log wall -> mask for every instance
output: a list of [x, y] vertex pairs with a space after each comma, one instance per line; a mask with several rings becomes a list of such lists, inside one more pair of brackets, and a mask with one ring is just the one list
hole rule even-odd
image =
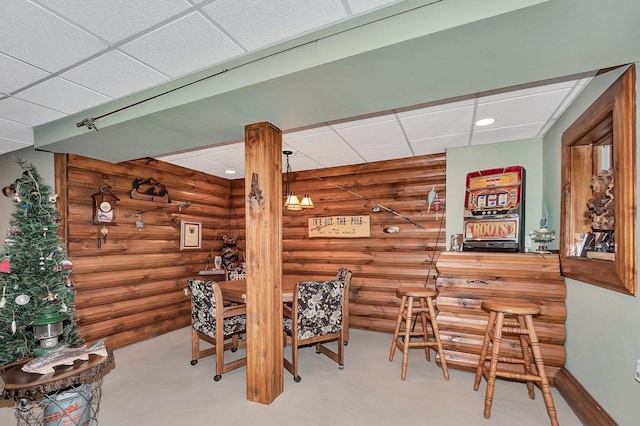
[[[222, 236], [228, 232], [230, 181], [151, 159], [114, 164], [73, 155], [56, 154], [56, 189], [64, 239], [73, 265], [71, 278], [77, 291], [76, 305], [81, 336], [89, 343], [105, 337], [111, 349], [147, 339], [185, 326], [190, 323], [190, 299], [183, 294], [187, 279], [205, 267], [210, 250], [219, 255], [222, 245]], [[111, 192], [120, 199], [115, 208], [116, 226], [109, 226], [107, 241], [99, 248], [97, 243], [102, 226], [93, 223], [93, 195], [103, 183], [112, 187]], [[133, 181], [137, 178], [154, 178], [166, 186], [172, 203], [135, 200], [130, 197]], [[202, 222], [202, 249], [180, 250], [180, 232], [181, 220]], [[136, 227], [137, 216], [127, 216], [145, 211], [139, 218], [145, 225], [141, 228]], [[177, 204], [190, 201], [191, 206], [178, 209]]]
[[[435, 285], [435, 263], [439, 252], [445, 249], [445, 201], [446, 155], [442, 154], [414, 157], [403, 159], [291, 173], [291, 190], [300, 196], [309, 192], [316, 208], [296, 212], [283, 209], [283, 273], [285, 281], [333, 279], [341, 266], [353, 270], [352, 286], [350, 292], [350, 327], [393, 332], [399, 303], [394, 291], [400, 286], [424, 285], [429, 275], [428, 285]], [[339, 216], [370, 215], [371, 238], [308, 238], [308, 218]], [[239, 247], [244, 247], [244, 180], [233, 180], [231, 184], [231, 221], [239, 223]], [[434, 187], [443, 204], [437, 221], [433, 208], [427, 213], [427, 194]], [[401, 217], [381, 208], [379, 213], [371, 211], [376, 203], [388, 208], [424, 227], [415, 226]], [[382, 231], [387, 226], [398, 226], [401, 232], [390, 234]]]
[[[187, 279], [203, 269], [210, 251], [219, 255], [223, 235], [239, 235], [238, 246], [242, 252], [245, 247], [245, 209], [244, 178], [231, 181], [150, 159], [115, 164], [73, 155], [56, 154], [56, 191], [69, 255], [73, 262], [72, 279], [77, 290], [77, 305], [81, 335], [89, 342], [104, 338], [111, 349], [141, 341], [186, 326], [190, 323], [190, 304], [183, 292]], [[442, 154], [292, 173], [290, 189], [299, 194], [310, 193], [316, 208], [299, 212], [283, 210], [283, 274], [286, 281], [333, 278], [341, 266], [354, 271], [350, 296], [351, 327], [393, 332], [398, 305], [394, 290], [401, 285], [425, 285], [434, 285], [438, 253], [445, 249], [445, 195], [446, 157]], [[371, 219], [371, 237], [352, 239], [308, 238], [308, 218], [339, 215], [369, 215]], [[102, 184], [110, 185], [114, 194], [120, 198], [116, 208], [116, 226], [110, 226], [107, 243], [98, 248], [97, 242], [101, 226], [93, 224], [92, 196]], [[168, 204], [130, 199], [133, 179], [153, 177], [166, 186], [172, 202]], [[180, 219], [203, 223], [202, 249], [180, 251]], [[438, 221], [433, 210], [427, 212], [426, 194], [433, 188], [439, 193], [442, 205]], [[122, 217], [146, 210], [141, 216], [144, 228], [135, 228], [137, 217]], [[382, 231], [387, 226], [398, 226], [401, 232], [390, 234]], [[382, 208], [376, 213], [371, 210], [376, 203], [398, 213], [394, 214]], [[178, 211], [176, 204], [190, 201], [191, 206]], [[416, 226], [399, 216], [404, 216], [423, 227]]]

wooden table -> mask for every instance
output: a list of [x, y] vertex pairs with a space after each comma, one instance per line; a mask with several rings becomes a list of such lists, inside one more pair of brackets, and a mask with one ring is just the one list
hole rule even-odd
[[[48, 424], [55, 420], [60, 420], [59, 424], [97, 424], [97, 420], [101, 395], [101, 386], [104, 373], [113, 363], [114, 358], [112, 351], [108, 350], [107, 356], [103, 357], [91, 353], [88, 360], [75, 360], [72, 365], [56, 366], [54, 373], [44, 375], [24, 372], [20, 369], [26, 361], [13, 363], [4, 370], [0, 372], [0, 376], [5, 383], [4, 390], [0, 396], [6, 399], [13, 399], [15, 403], [15, 415], [19, 426], [43, 425], [46, 419]], [[63, 398], [65, 391], [68, 396]], [[69, 395], [76, 395], [73, 399]]]
[[[217, 282], [222, 292], [223, 299], [226, 301], [238, 303], [246, 303], [247, 294], [246, 289], [246, 280], [230, 280], [228, 281], [221, 281]], [[283, 282], [282, 285], [282, 302], [292, 302], [294, 290], [296, 283], [290, 282], [289, 283]]]

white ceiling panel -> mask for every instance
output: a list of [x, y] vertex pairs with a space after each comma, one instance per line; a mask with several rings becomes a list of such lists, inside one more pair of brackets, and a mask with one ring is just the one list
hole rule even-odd
[[13, 140], [2, 137], [0, 137], [0, 149], [0, 153], [5, 153], [14, 151], [29, 147], [32, 143]]
[[56, 120], [66, 115], [62, 112], [58, 111], [15, 98], [8, 98], [0, 100], [0, 118], [15, 121], [22, 124], [33, 126]]
[[402, 117], [401, 120], [402, 125], [409, 140], [423, 139], [427, 137], [435, 137], [461, 133], [470, 131], [474, 114], [474, 110], [472, 106], [443, 110], [435, 112]]
[[354, 14], [359, 14], [377, 8], [395, 3], [401, 2], [397, 0], [347, 0], [349, 7]]
[[177, 77], [223, 61], [230, 58], [243, 53], [230, 39], [216, 28], [199, 13], [195, 12], [156, 30], [132, 42], [122, 46], [122, 50], [163, 73], [173, 77]]
[[352, 147], [356, 149], [377, 146], [383, 141], [385, 145], [401, 141], [405, 142], [405, 136], [398, 121], [395, 119], [377, 121], [377, 119], [358, 120], [353, 126], [346, 126], [344, 122], [341, 126], [332, 126], [339, 135]]
[[183, 0], [119, 0], [81, 1], [77, 2], [53, 0], [39, 0], [39, 2], [51, 9], [63, 15], [102, 38], [112, 43], [120, 41], [166, 20], [190, 7], [189, 3]]
[[290, 146], [292, 146], [294, 150], [306, 153], [306, 155], [316, 157], [317, 155], [332, 151], [346, 151], [351, 148], [333, 131], [327, 131], [329, 132], [313, 133], [298, 137], [286, 137], [286, 143]]
[[[7, 140], [14, 140], [23, 142], [33, 144], [34, 139], [33, 132], [30, 126], [18, 123], [11, 121], [0, 119], [0, 135]], [[0, 150], [6, 151], [8, 150], [1, 146]]]
[[368, 162], [380, 161], [392, 159], [411, 157], [413, 154], [407, 142], [402, 142], [390, 144], [364, 147], [359, 148], [357, 152]]
[[224, 167], [224, 164], [219, 163], [203, 157], [201, 156], [195, 156], [174, 160], [171, 162], [174, 164], [200, 171], [207, 172], [210, 170], [214, 170], [219, 169]]
[[469, 133], [450, 135], [439, 137], [422, 139], [413, 141], [410, 142], [414, 155], [424, 155], [444, 152], [448, 148], [467, 146], [469, 145]]
[[16, 95], [16, 98], [24, 100], [70, 114], [79, 111], [101, 104], [111, 99], [88, 89], [60, 78], [53, 78], [23, 91]]
[[353, 150], [337, 151], [333, 150], [328, 152], [313, 155], [313, 159], [319, 163], [324, 167], [332, 167], [364, 163], [366, 162], [363, 157]]
[[0, 93], [11, 93], [16, 90], [33, 83], [49, 75], [49, 73], [0, 53]]
[[475, 145], [500, 142], [511, 141], [535, 138], [546, 122], [538, 122], [540, 123], [535, 123], [518, 126], [507, 127], [477, 131], [474, 132], [470, 144]]
[[119, 51], [111, 51], [91, 61], [82, 64], [60, 75], [64, 78], [113, 98], [122, 97], [168, 80], [168, 77], [132, 58]]
[[2, 25], [0, 25], [0, 51], [4, 53], [47, 71], [52, 72], [60, 70], [94, 54], [108, 47], [105, 42], [72, 25], [33, 3], [24, 1], [8, 1], [2, 3]]
[[282, 41], [340, 20], [347, 18], [347, 14], [340, 0], [327, 0], [323, 1], [305, 0], [281, 0], [276, 2], [244, 0], [219, 0], [209, 5], [204, 6], [202, 10], [221, 26], [223, 30], [237, 41], [247, 50], [254, 50], [277, 42]]
[[497, 119], [494, 127], [505, 127], [535, 122], [545, 121], [551, 117], [560, 104], [562, 104], [571, 89], [564, 89], [550, 92], [546, 92], [536, 95], [531, 95], [506, 99], [492, 102], [480, 102], [477, 108], [477, 112], [476, 119], [490, 117]]

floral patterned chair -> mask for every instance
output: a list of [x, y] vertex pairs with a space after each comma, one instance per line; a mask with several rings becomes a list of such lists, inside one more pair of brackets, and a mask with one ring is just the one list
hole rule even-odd
[[344, 328], [344, 345], [348, 345], [349, 335], [349, 298], [351, 283], [352, 275], [352, 271], [346, 268], [340, 268], [336, 276], [336, 280], [344, 282], [345, 290], [345, 295], [343, 303], [343, 318]]
[[[298, 283], [295, 288], [292, 307], [284, 306], [283, 328], [285, 335], [285, 342], [291, 343], [291, 362], [284, 357], [284, 366], [293, 376], [295, 382], [299, 382], [301, 378], [298, 373], [298, 351], [301, 346], [315, 344], [317, 353], [322, 353], [337, 363], [340, 370], [344, 367], [344, 345], [343, 302], [345, 298], [345, 286], [343, 281], [334, 280], [332, 281], [303, 281]], [[338, 340], [337, 353], [331, 350], [322, 343]]]
[[[246, 329], [246, 309], [245, 305], [224, 306], [221, 291], [217, 283], [209, 281], [204, 281], [191, 278], [188, 283], [191, 294], [192, 334], [192, 356], [191, 365], [197, 365], [198, 359], [216, 354], [216, 373], [213, 380], [219, 381], [223, 373], [239, 368], [246, 365], [246, 357], [224, 364], [224, 351], [228, 350], [235, 351], [239, 348], [246, 347], [246, 342], [239, 339]], [[211, 348], [200, 350], [200, 340], [204, 340], [215, 346]]]

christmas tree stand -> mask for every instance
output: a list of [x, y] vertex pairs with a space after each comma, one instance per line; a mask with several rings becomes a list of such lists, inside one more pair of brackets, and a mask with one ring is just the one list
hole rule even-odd
[[4, 380], [4, 389], [0, 395], [6, 399], [13, 399], [15, 403], [14, 408], [18, 426], [97, 425], [103, 375], [113, 362], [113, 353], [109, 350], [106, 356], [102, 356], [91, 354], [88, 360], [76, 360], [72, 365], [55, 367], [55, 373], [44, 375], [24, 372], [20, 369], [28, 360], [20, 361], [0, 368], [0, 382]]

